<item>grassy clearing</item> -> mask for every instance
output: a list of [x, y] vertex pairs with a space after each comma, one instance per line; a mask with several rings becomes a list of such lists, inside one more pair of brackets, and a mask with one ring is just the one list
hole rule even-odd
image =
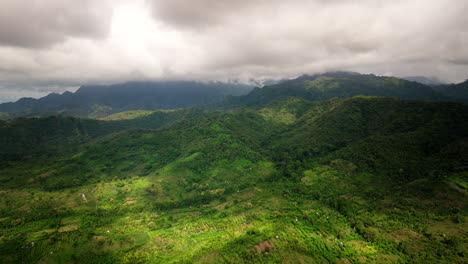
[[[114, 114], [101, 118], [98, 119], [108, 121], [125, 120], [134, 119], [144, 117], [152, 114], [157, 111], [137, 110], [133, 110], [135, 111], [127, 111]], [[166, 110], [166, 112], [170, 111], [172, 110]], [[164, 110], [159, 110], [162, 111]]]

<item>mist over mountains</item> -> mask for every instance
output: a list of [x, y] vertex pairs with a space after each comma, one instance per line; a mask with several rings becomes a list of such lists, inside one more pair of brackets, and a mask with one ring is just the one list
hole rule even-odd
[[207, 83], [184, 81], [162, 81], [160, 82], [130, 82], [119, 84], [104, 86], [83, 86], [75, 92], [65, 92], [62, 94], [57, 94], [53, 93], [39, 99], [27, 98], [23, 98], [13, 103], [8, 103], [0, 104], [0, 116], [5, 117], [34, 116], [45, 116], [61, 114], [82, 117], [98, 118], [115, 113], [131, 110], [148, 110], [171, 109], [181, 108], [196, 105], [204, 105], [221, 100], [228, 95], [242, 95], [251, 90], [251, 86], [239, 84], [213, 83]]
[[445, 84], [437, 78], [435, 77], [417, 76], [406, 76], [408, 77], [403, 77], [403, 79], [416, 82], [427, 85], [431, 86], [435, 86], [442, 85]]
[[[255, 88], [248, 97], [251, 103], [238, 96], [246, 95], [253, 87], [240, 84], [214, 83], [207, 83], [184, 81], [133, 82], [104, 86], [84, 86], [78, 89], [75, 93], [69, 92], [58, 94], [53, 93], [39, 99], [23, 98], [13, 103], [6, 103], [0, 104], [0, 118], [10, 118], [24, 116], [45, 116], [61, 114], [79, 117], [99, 118], [116, 113], [131, 110], [153, 110], [181, 108], [196, 105], [205, 105], [217, 103], [226, 107], [236, 105], [236, 101], [241, 101], [245, 104], [257, 104], [281, 97], [290, 96], [301, 96], [309, 100], [323, 100], [335, 97], [340, 98], [348, 98], [356, 95], [387, 96], [403, 99], [424, 100], [441, 100], [468, 101], [467, 82], [456, 84], [445, 85], [432, 83], [430, 85], [398, 78], [348, 72], [331, 72], [321, 74], [305, 75], [289, 80], [283, 80], [278, 83]], [[228, 96], [227, 101], [219, 103]]]

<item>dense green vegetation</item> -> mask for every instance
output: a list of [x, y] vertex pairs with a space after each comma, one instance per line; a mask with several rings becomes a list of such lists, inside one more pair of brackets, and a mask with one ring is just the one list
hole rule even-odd
[[127, 112], [120, 114], [108, 116], [110, 121], [101, 121], [75, 118], [64, 116], [53, 116], [45, 118], [22, 118], [0, 121], [0, 145], [1, 143], [0, 154], [1, 160], [0, 167], [9, 161], [27, 160], [28, 161], [40, 157], [44, 158], [65, 156], [63, 155], [68, 154], [75, 153], [94, 140], [102, 136], [111, 135], [120, 131], [139, 128], [160, 129], [171, 125], [178, 121], [189, 119], [202, 115], [208, 115], [217, 111], [203, 109], [194, 107], [175, 110], [155, 111], [150, 114], [139, 115], [139, 118], [131, 119], [125, 118], [128, 116]]
[[[91, 120], [60, 116], [46, 118], [14, 119], [0, 123], [0, 238], [0, 257], [3, 263], [464, 263], [467, 259], [467, 238], [468, 105], [462, 103], [413, 101], [384, 97], [358, 96], [347, 99], [314, 100], [300, 93], [293, 97], [284, 88], [275, 96], [258, 99], [258, 91], [253, 91], [249, 97], [237, 98], [243, 107], [222, 110], [215, 108], [187, 108], [170, 111], [128, 112], [111, 116], [105, 120]], [[328, 89], [328, 79], [321, 78], [313, 86]]]
[[316, 75], [304, 75], [298, 78], [262, 88], [255, 88], [252, 92], [247, 95], [236, 97], [230, 97], [220, 105], [226, 107], [248, 106], [253, 107], [263, 106], [273, 100], [287, 96], [299, 97], [313, 101], [319, 101], [334, 98], [348, 98], [359, 95], [374, 96], [385, 96], [403, 99], [422, 100], [445, 100], [448, 98], [436, 91], [431, 87], [423, 84], [394, 77], [378, 76], [371, 74], [367, 75], [349, 72], [332, 72]]

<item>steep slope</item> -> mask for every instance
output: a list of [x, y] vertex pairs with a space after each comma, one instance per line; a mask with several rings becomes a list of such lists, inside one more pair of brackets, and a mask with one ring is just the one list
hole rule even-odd
[[75, 93], [67, 92], [60, 94], [50, 94], [47, 96], [39, 99], [23, 98], [14, 103], [8, 103], [0, 104], [0, 117], [9, 118], [23, 116], [45, 116], [61, 114], [82, 117], [96, 118], [124, 111], [135, 110], [148, 110], [173, 109], [197, 105], [208, 104], [222, 99], [227, 95], [241, 95], [250, 90], [250, 87], [245, 85], [218, 83], [210, 83], [171, 81], [164, 82], [131, 82], [106, 86], [84, 86], [78, 89]]
[[451, 100], [455, 101], [468, 102], [468, 80], [465, 80], [467, 81], [458, 84], [444, 85], [443, 85], [436, 87], [438, 91]]
[[75, 153], [80, 150], [83, 146], [102, 136], [129, 129], [160, 129], [171, 125], [181, 120], [192, 119], [204, 115], [214, 114], [218, 111], [194, 107], [168, 111], [154, 111], [149, 114], [132, 118], [101, 120], [95, 120], [85, 119], [63, 116], [53, 116], [45, 118], [22, 118], [0, 121], [0, 167], [5, 165], [10, 161], [27, 161], [33, 159], [38, 159], [43, 160]]
[[[378, 97], [365, 97], [361, 96], [344, 100], [334, 100], [334, 106], [326, 113], [315, 119], [310, 118], [306, 112], [303, 119], [292, 129], [285, 133], [277, 144], [285, 150], [289, 158], [299, 157], [310, 158], [327, 157], [327, 159], [345, 159], [351, 161], [363, 169], [371, 169], [389, 174], [404, 174], [410, 177], [420, 176], [437, 165], [441, 166], [450, 158], [452, 162], [463, 159], [464, 152], [452, 157], [441, 154], [449, 148], [454, 148], [454, 144], [463, 144], [468, 138], [468, 106], [464, 104], [437, 102], [402, 101], [397, 99]], [[316, 113], [316, 109], [312, 109], [308, 112]], [[435, 158], [438, 162], [434, 163]]]
[[293, 80], [286, 81], [278, 84], [261, 88], [256, 88], [247, 95], [238, 97], [230, 97], [225, 104], [229, 106], [262, 106], [274, 99], [290, 96], [298, 97], [314, 101], [324, 100], [336, 97], [339, 98], [347, 98], [358, 95], [377, 96], [385, 96], [394, 97], [402, 99], [429, 100], [434, 100], [443, 99], [443, 96], [434, 91], [431, 87], [418, 83], [392, 77], [377, 76], [372, 74], [367, 75], [348, 72], [334, 72], [315, 75], [305, 75]]
[[61, 116], [40, 119], [35, 117], [30, 119], [24, 118], [4, 121], [0, 121], [0, 165], [4, 165], [8, 161], [25, 160], [41, 156], [47, 158], [53, 155], [71, 151], [71, 152], [82, 144], [91, 139], [100, 136], [113, 132], [116, 128], [106, 125], [94, 120], [79, 119]]

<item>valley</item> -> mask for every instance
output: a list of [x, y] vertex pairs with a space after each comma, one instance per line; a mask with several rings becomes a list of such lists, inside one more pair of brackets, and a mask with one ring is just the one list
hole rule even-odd
[[447, 98], [425, 85], [392, 77], [338, 73], [306, 76], [253, 90], [245, 95], [227, 97], [221, 101], [169, 110], [139, 108], [93, 119], [76, 116], [55, 115], [38, 117], [34, 114], [0, 121], [0, 257], [4, 263], [463, 263], [467, 261], [468, 243], [467, 222], [468, 132], [468, 104]]

